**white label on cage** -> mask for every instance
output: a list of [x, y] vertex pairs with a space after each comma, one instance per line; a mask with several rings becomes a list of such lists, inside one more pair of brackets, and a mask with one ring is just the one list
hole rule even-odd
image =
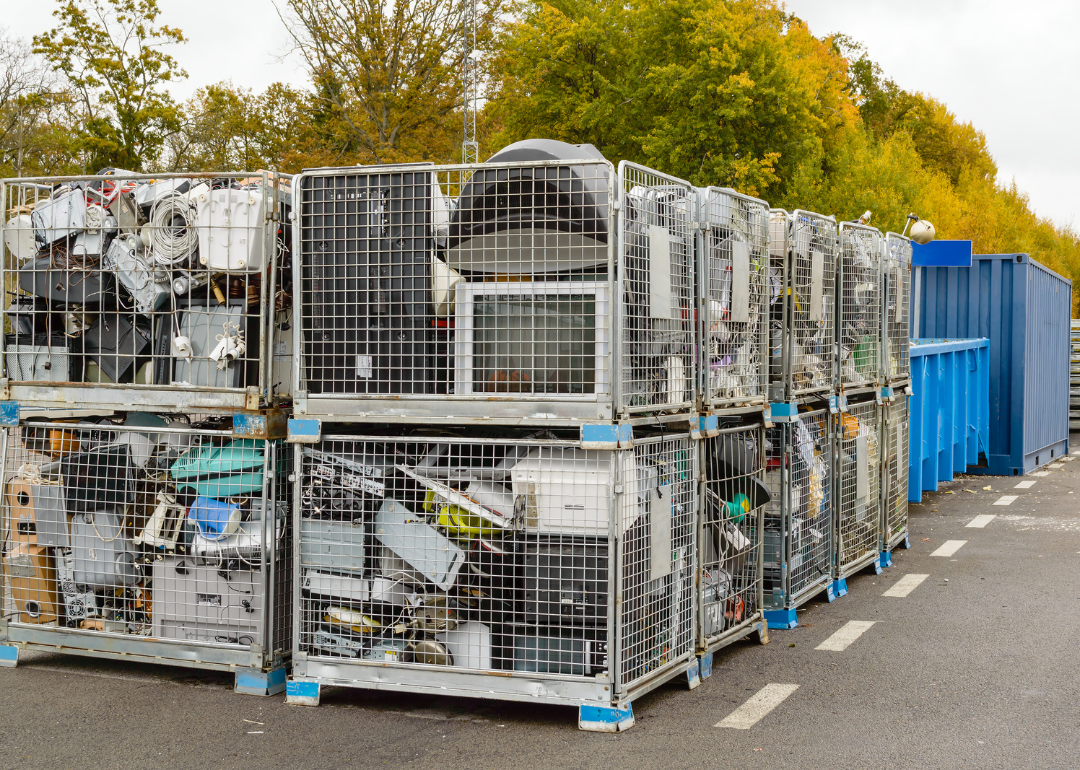
[[824, 313], [823, 292], [824, 262], [824, 253], [818, 250], [811, 250], [810, 298], [809, 317], [810, 322], [822, 322]]
[[748, 243], [735, 240], [732, 244], [732, 272], [731, 321], [743, 323], [750, 321], [750, 256]]
[[668, 484], [658, 487], [656, 497], [650, 492], [650, 582], [665, 577], [672, 573], [672, 502], [671, 497], [672, 485]]
[[285, 341], [278, 341], [274, 343], [273, 351], [273, 355], [278, 356], [288, 355], [287, 344]]
[[893, 300], [894, 322], [901, 322], [902, 311], [901, 308], [903, 296], [902, 275], [902, 266], [898, 263], [894, 265], [893, 271], [892, 288]]
[[316, 465], [311, 467], [311, 472], [313, 476], [316, 476], [329, 479], [333, 479], [336, 474], [336, 470], [333, 466], [323, 465]]
[[210, 594], [197, 594], [197, 605], [220, 607], [222, 603], [220, 595]]
[[670, 234], [665, 226], [649, 225], [650, 236], [649, 275], [650, 318], [672, 319]]
[[869, 496], [869, 488], [868, 457], [867, 437], [864, 435], [859, 435], [856, 439], [856, 499], [861, 500], [866, 500]]
[[341, 479], [342, 487], [353, 489], [357, 489], [365, 493], [375, 495], [381, 497], [385, 495], [385, 485], [377, 481], [355, 474], [347, 473], [343, 473]]
[[373, 357], [366, 355], [356, 355], [356, 377], [370, 380], [373, 376]]

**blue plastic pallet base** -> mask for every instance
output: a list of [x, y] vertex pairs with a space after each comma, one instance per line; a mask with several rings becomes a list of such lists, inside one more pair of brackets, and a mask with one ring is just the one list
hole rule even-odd
[[286, 690], [286, 669], [282, 667], [269, 671], [264, 671], [257, 669], [240, 669], [236, 671], [234, 689], [235, 693], [262, 696], [277, 695]]
[[910, 538], [909, 536], [905, 536], [905, 538], [903, 542], [903, 546], [906, 550], [910, 550], [911, 546], [910, 542]]
[[698, 666], [700, 679], [705, 680], [711, 676], [711, 672], [713, 660], [713, 652], [709, 652], [702, 655], [698, 658]]
[[697, 658], [694, 658], [687, 668], [686, 673], [688, 688], [692, 690], [699, 686], [702, 680], [701, 681], [699, 662]]
[[18, 659], [19, 648], [11, 645], [0, 645], [0, 667], [17, 667]]
[[880, 554], [876, 556], [871, 566], [873, 569], [875, 574], [881, 574], [883, 567], [881, 558]]
[[798, 624], [795, 608], [780, 610], [765, 610], [764, 615], [770, 629], [794, 629]]
[[286, 684], [286, 702], [288, 705], [319, 706], [320, 690], [319, 682], [301, 681], [289, 680]]
[[893, 566], [893, 562], [891, 552], [887, 551], [884, 551], [879, 554], [879, 560], [881, 568], [887, 568]]
[[629, 729], [634, 726], [635, 722], [633, 714], [632, 705], [627, 704], [624, 709], [581, 705], [579, 709], [579, 729], [586, 731], [601, 732], [621, 732]]
[[832, 588], [833, 592], [835, 592], [837, 598], [838, 598], [848, 595], [848, 588], [846, 578], [841, 578], [833, 583]]

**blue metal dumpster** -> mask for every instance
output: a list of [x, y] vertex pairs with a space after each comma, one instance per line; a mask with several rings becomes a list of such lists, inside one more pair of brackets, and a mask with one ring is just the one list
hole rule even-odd
[[910, 419], [908, 501], [921, 502], [923, 491], [937, 491], [939, 481], [950, 481], [955, 474], [968, 472], [986, 450], [989, 437], [989, 339], [982, 338], [963, 340], [912, 340], [911, 357], [912, 396], [909, 401]]
[[1022, 475], [1068, 452], [1069, 360], [1072, 283], [1024, 254], [973, 255], [971, 267], [925, 267], [914, 269], [912, 309], [913, 338], [989, 338], [989, 441], [976, 462], [970, 462], [966, 472], [999, 475]]

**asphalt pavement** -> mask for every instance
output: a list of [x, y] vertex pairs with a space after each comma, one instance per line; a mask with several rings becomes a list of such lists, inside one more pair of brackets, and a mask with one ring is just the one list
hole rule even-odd
[[796, 630], [772, 630], [768, 646], [745, 640], [717, 655], [712, 676], [694, 690], [674, 682], [634, 702], [636, 726], [620, 735], [579, 732], [573, 708], [324, 688], [319, 708], [286, 706], [283, 696], [262, 698], [233, 694], [231, 675], [24, 651], [17, 669], [0, 669], [0, 768], [337, 768], [410, 766], [458, 768], [805, 768], [1080, 768], [1080, 612], [1080, 457], [1070, 457], [1023, 479], [964, 476], [910, 508], [911, 549], [894, 552], [894, 565], [878, 576], [869, 571], [849, 579], [850, 594], [832, 603], [814, 600], [800, 614]]

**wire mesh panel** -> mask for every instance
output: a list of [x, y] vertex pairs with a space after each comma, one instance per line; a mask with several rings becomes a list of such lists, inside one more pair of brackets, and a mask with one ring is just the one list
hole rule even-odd
[[909, 238], [889, 232], [885, 238], [885, 256], [883, 265], [884, 309], [883, 329], [884, 337], [885, 372], [888, 383], [910, 381], [910, 309], [912, 246]]
[[882, 435], [883, 451], [883, 475], [882, 550], [889, 550], [908, 537], [908, 482], [909, 460], [909, 405], [907, 396], [897, 396], [895, 400], [883, 405]]
[[699, 582], [699, 649], [705, 649], [756, 619], [761, 613], [763, 513], [770, 496], [764, 481], [764, 438], [761, 424], [724, 428], [719, 435], [703, 441], [704, 498], [700, 513], [702, 522], [699, 544], [701, 575]]
[[705, 406], [720, 407], [762, 403], [766, 397], [767, 371], [764, 358], [767, 350], [767, 315], [769, 244], [768, 220], [769, 212], [768, 203], [724, 189], [710, 188], [703, 191], [707, 227], [701, 233], [704, 247], [699, 265], [704, 336], [704, 372]]
[[[301, 199], [294, 260], [302, 277], [296, 343], [301, 362], [297, 372], [298, 412], [338, 419], [368, 419], [379, 416], [420, 421], [495, 421], [608, 419], [623, 411], [655, 412], [688, 407], [694, 402], [688, 186], [633, 166], [624, 184], [595, 148], [537, 140], [514, 145], [479, 166], [422, 165], [313, 170], [297, 178]], [[622, 340], [626, 366], [619, 370], [617, 338]], [[622, 222], [625, 245], [620, 255], [618, 222]], [[622, 338], [616, 331], [625, 313]]]
[[765, 481], [772, 500], [765, 506], [763, 591], [766, 604], [773, 609], [791, 609], [826, 587], [832, 579], [834, 534], [833, 477], [831, 419], [825, 410], [801, 413], [794, 422], [778, 424], [767, 430], [765, 442], [766, 462]]
[[14, 399], [24, 403], [63, 406], [73, 402], [128, 408], [134, 404], [165, 410], [188, 411], [217, 408], [254, 408], [267, 399], [272, 322], [291, 302], [290, 178], [266, 172], [153, 177], [110, 170], [94, 177], [10, 180], [2, 182], [3, 215], [0, 222], [7, 254], [2, 266], [6, 303], [3, 367]]
[[672, 410], [691, 407], [694, 401], [693, 334], [693, 265], [691, 215], [694, 205], [693, 190], [687, 183], [634, 164], [622, 162], [619, 167], [619, 180], [622, 187], [620, 226], [621, 263], [620, 288], [625, 309], [622, 321], [622, 403], [630, 413]]
[[145, 413], [130, 413], [127, 417], [27, 423], [7, 430], [4, 443], [3, 576], [8, 591], [2, 615], [9, 621], [9, 640], [49, 647], [209, 666], [274, 666], [290, 653], [291, 574], [289, 558], [287, 454], [292, 448], [279, 442], [235, 438], [217, 422], [191, 424], [184, 417], [165, 418]]
[[841, 245], [840, 271], [841, 285], [838, 301], [839, 382], [842, 386], [855, 387], [874, 386], [881, 380], [883, 363], [880, 356], [882, 321], [881, 279], [884, 239], [880, 231], [867, 226], [846, 222], [840, 225]]
[[837, 518], [837, 568], [839, 577], [845, 577], [850, 571], [860, 568], [878, 556], [880, 541], [880, 489], [881, 453], [879, 444], [881, 407], [875, 400], [849, 405], [849, 410], [837, 416], [837, 438], [838, 456], [837, 483], [839, 507]]
[[774, 208], [770, 213], [769, 354], [770, 383], [777, 383], [777, 392], [770, 398], [788, 400], [803, 395], [830, 390], [834, 383], [838, 249], [837, 227], [834, 218], [797, 210], [790, 213]]
[[688, 436], [642, 441], [631, 451], [584, 450], [561, 441], [336, 436], [304, 449], [299, 457], [298, 584], [297, 647], [305, 674], [337, 662], [336, 677], [363, 687], [393, 680], [406, 690], [411, 671], [421, 672], [415, 688], [467, 680], [469, 675], [499, 673], [486, 679], [480, 697], [506, 697], [522, 691], [517, 679], [627, 684], [672, 665], [693, 652], [693, 579], [696, 566], [695, 489], [696, 462]]

